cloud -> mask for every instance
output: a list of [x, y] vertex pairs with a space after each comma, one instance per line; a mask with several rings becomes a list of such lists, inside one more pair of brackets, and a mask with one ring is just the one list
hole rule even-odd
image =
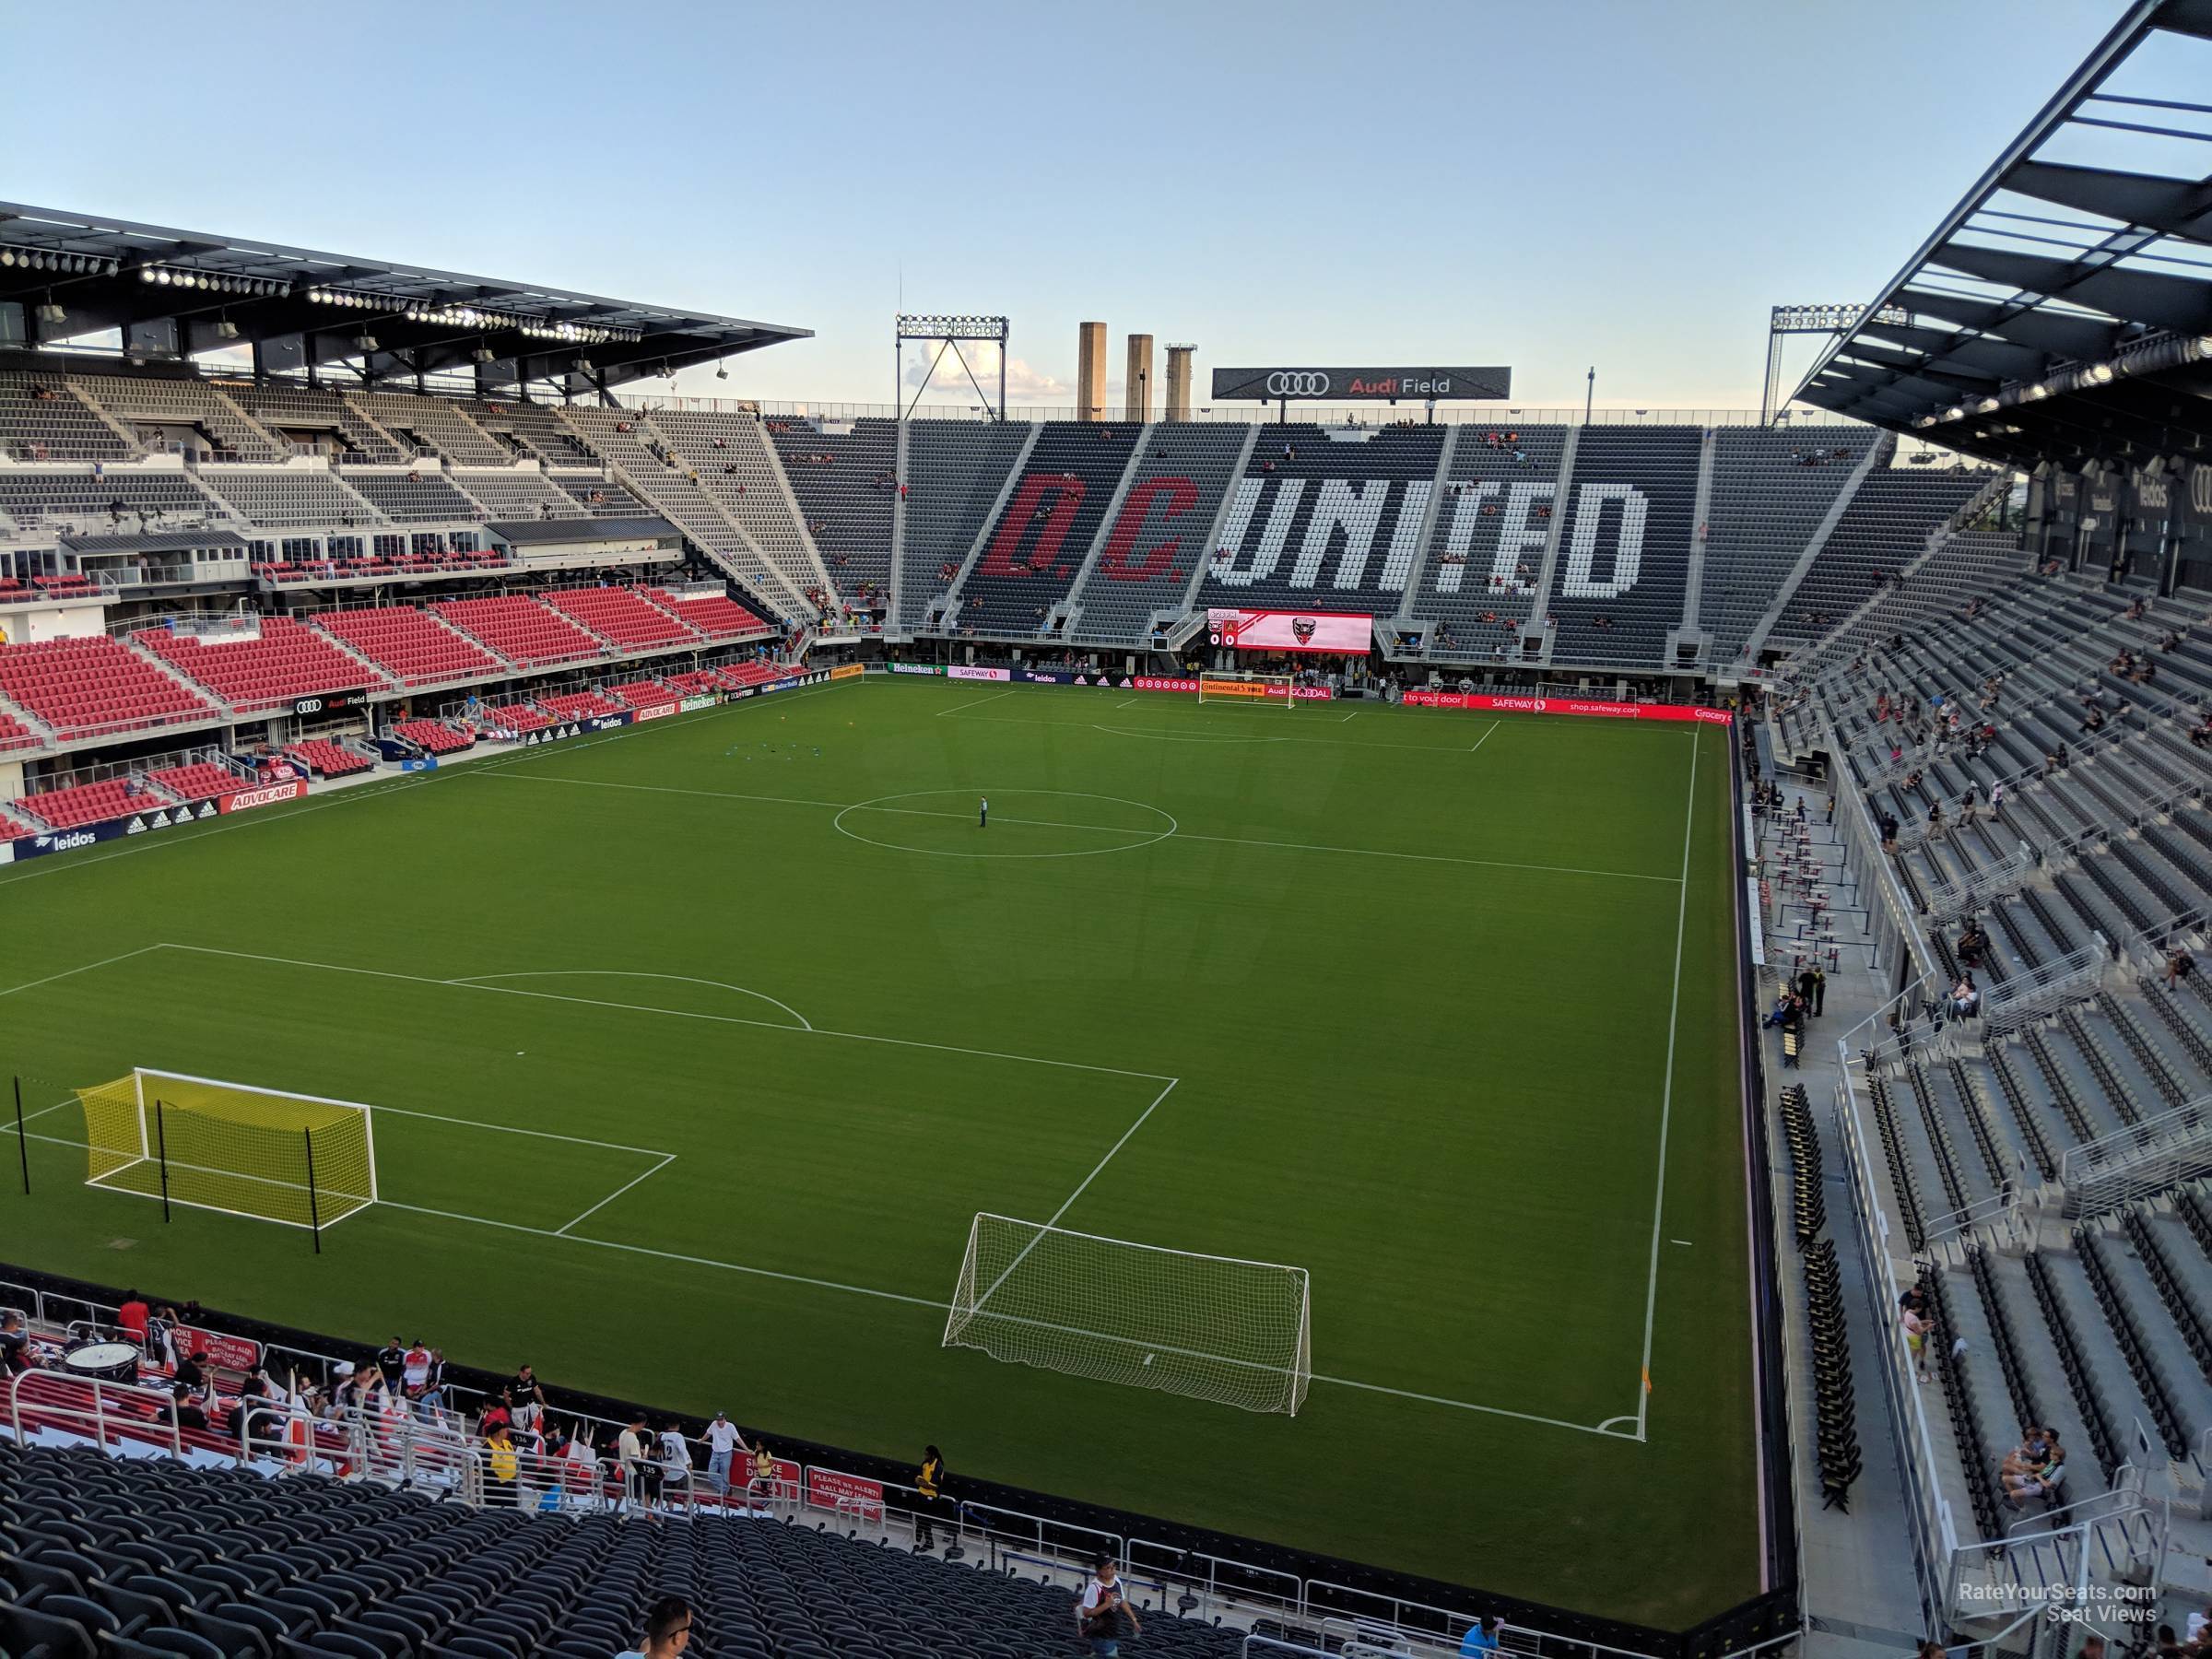
[[[938, 361], [935, 346], [917, 344], [910, 347], [903, 377], [909, 389], [920, 387], [928, 377], [933, 399], [940, 394], [956, 400], [963, 391], [973, 395], [959, 362], [948, 349]], [[1073, 387], [1018, 357], [1008, 357], [1005, 367], [1008, 402], [1071, 404], [1074, 396]], [[1001, 347], [991, 342], [962, 342], [960, 346], [971, 370], [986, 391], [995, 395]]]

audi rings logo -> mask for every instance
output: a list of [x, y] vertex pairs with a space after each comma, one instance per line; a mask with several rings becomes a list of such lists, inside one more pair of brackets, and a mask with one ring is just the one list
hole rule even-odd
[[1267, 394], [1278, 397], [1317, 397], [1326, 395], [1332, 387], [1328, 374], [1318, 371], [1278, 371], [1269, 374], [1266, 381]]
[[322, 698], [304, 698], [296, 700], [293, 711], [298, 715], [312, 714], [322, 711], [324, 705]]
[[2212, 466], [2200, 463], [2193, 465], [2190, 479], [2190, 495], [2193, 511], [2198, 514], [2212, 516]]

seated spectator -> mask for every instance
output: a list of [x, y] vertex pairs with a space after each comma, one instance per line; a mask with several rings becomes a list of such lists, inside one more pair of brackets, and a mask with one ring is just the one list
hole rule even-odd
[[20, 1313], [11, 1311], [0, 1316], [0, 1374], [19, 1374], [32, 1368], [28, 1334], [23, 1317]]
[[680, 1597], [668, 1596], [656, 1601], [647, 1612], [644, 1634], [638, 1646], [617, 1655], [615, 1659], [674, 1659], [687, 1651], [693, 1617], [689, 1605]]

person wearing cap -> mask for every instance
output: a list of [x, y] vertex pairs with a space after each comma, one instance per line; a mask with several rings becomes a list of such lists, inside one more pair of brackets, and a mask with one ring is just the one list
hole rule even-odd
[[742, 1435], [724, 1412], [718, 1411], [706, 1429], [704, 1438], [711, 1451], [706, 1477], [718, 1494], [727, 1494], [735, 1453], [750, 1451]]
[[1459, 1650], [1462, 1659], [1477, 1659], [1481, 1656], [1497, 1653], [1500, 1647], [1500, 1640], [1503, 1619], [1497, 1615], [1478, 1618], [1466, 1633]]

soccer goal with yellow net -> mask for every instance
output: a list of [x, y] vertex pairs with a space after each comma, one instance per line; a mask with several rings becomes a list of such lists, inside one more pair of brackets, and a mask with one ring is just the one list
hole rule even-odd
[[370, 1106], [141, 1067], [113, 1082], [75, 1089], [84, 1111], [88, 1154], [88, 1184], [199, 1208], [308, 1229], [319, 1232], [377, 1201], [372, 1112]]

